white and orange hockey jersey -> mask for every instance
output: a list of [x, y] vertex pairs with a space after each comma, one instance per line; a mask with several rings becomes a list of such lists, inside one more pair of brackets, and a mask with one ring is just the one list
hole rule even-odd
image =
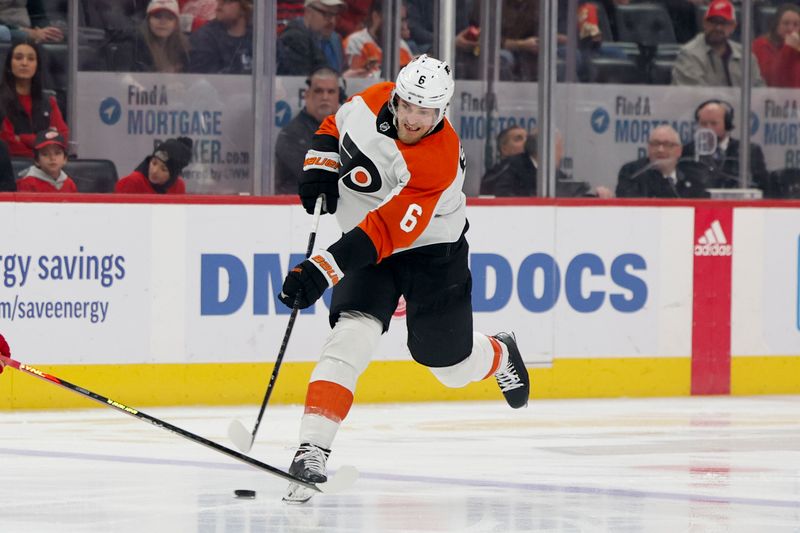
[[336, 216], [343, 233], [358, 227], [366, 233], [376, 249], [376, 263], [397, 252], [434, 244], [455, 242], [461, 237], [466, 225], [466, 199], [463, 191], [465, 159], [458, 136], [446, 118], [429, 134], [412, 146], [398, 140], [392, 114], [386, 106], [395, 83], [384, 82], [375, 85], [349, 99], [335, 115], [328, 116], [321, 125], [314, 140], [320, 149], [336, 149], [327, 144], [337, 140], [341, 163], [338, 188], [340, 195]]

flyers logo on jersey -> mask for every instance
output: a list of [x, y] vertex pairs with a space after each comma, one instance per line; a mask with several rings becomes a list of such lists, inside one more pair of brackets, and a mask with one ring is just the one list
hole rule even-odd
[[340, 173], [342, 177], [342, 183], [350, 189], [361, 192], [374, 192], [380, 190], [382, 185], [380, 173], [373, 161], [363, 154], [353, 141], [347, 132], [342, 140], [342, 169]]

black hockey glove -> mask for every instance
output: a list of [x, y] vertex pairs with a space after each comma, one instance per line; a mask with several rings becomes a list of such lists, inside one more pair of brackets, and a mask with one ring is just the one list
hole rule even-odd
[[340, 163], [339, 154], [335, 152], [324, 152], [311, 149], [307, 152], [304, 162], [303, 173], [299, 182], [299, 194], [303, 206], [309, 214], [313, 214], [317, 197], [321, 194], [325, 195], [325, 201], [322, 213], [334, 214], [336, 210], [339, 196], [338, 183]]
[[344, 275], [334, 260], [333, 255], [326, 251], [322, 251], [294, 267], [285, 278], [279, 298], [287, 307], [293, 308], [296, 298], [298, 298], [299, 309], [304, 309], [314, 304], [322, 295], [327, 288], [336, 284]]

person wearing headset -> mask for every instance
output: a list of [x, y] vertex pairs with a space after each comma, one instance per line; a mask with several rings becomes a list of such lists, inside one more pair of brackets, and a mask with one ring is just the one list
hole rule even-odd
[[[694, 117], [698, 128], [706, 128], [712, 130], [717, 137], [717, 151], [711, 155], [702, 155], [697, 159], [708, 167], [708, 175], [704, 185], [709, 188], [735, 188], [743, 186], [739, 181], [740, 140], [731, 137], [730, 133], [734, 128], [734, 112], [732, 106], [724, 100], [712, 99], [703, 102], [695, 109]], [[763, 189], [767, 184], [768, 174], [762, 149], [758, 144], [750, 143], [750, 185]], [[696, 152], [695, 145], [693, 141], [683, 146], [683, 155], [687, 158], [693, 158]]]
[[313, 71], [306, 81], [305, 106], [279, 133], [275, 147], [275, 194], [297, 194], [299, 180], [303, 172], [303, 164], [306, 153], [311, 145], [312, 138], [324, 119], [329, 115], [336, 113], [346, 98], [344, 81], [337, 72], [328, 67], [320, 67]]

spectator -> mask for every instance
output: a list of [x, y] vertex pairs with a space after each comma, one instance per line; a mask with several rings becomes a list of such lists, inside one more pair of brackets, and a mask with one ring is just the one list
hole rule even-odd
[[701, 180], [690, 178], [691, 174], [685, 172], [679, 163], [682, 151], [680, 137], [676, 130], [669, 125], [663, 124], [653, 130], [648, 141], [647, 157], [623, 165], [619, 171], [616, 197], [672, 198], [683, 197], [708, 197], [709, 195], [703, 186]]
[[[705, 185], [710, 188], [733, 188], [740, 187], [739, 172], [740, 141], [731, 137], [729, 132], [734, 129], [734, 112], [730, 104], [721, 100], [713, 99], [700, 103], [695, 112], [695, 119], [699, 128], [706, 128], [712, 130], [717, 137], [717, 151], [712, 155], [699, 155], [697, 159], [708, 167], [708, 175], [705, 181]], [[762, 149], [758, 144], [750, 143], [750, 170], [752, 182], [758, 187], [763, 189], [767, 186], [768, 174]], [[684, 156], [688, 158], [694, 158], [696, 152], [694, 141], [684, 146], [683, 151]]]
[[344, 65], [344, 57], [341, 38], [334, 30], [337, 16], [345, 2], [341, 0], [306, 0], [303, 17], [290, 21], [279, 40], [277, 75], [307, 75], [317, 67], [327, 66], [338, 72], [342, 72]]
[[175, 139], [168, 139], [159, 145], [151, 156], [146, 157], [134, 172], [118, 181], [115, 187], [115, 193], [154, 194], [168, 194], [173, 195], [186, 193], [185, 182], [181, 176], [182, 170], [191, 162], [193, 141], [186, 137], [179, 137]]
[[436, 13], [435, 8], [435, 3], [428, 0], [407, 0], [406, 2], [408, 9], [408, 22], [409, 32], [408, 43], [414, 55], [430, 52], [433, 46], [434, 37], [433, 28]]
[[67, 160], [67, 145], [65, 140], [56, 129], [49, 129], [39, 133], [36, 138], [34, 149], [34, 165], [27, 170], [26, 176], [17, 182], [17, 190], [21, 192], [56, 192], [71, 193], [78, 192], [76, 184], [63, 170]]
[[119, 48], [117, 59], [116, 69], [135, 72], [159, 72], [172, 73], [184, 71], [189, 62], [189, 48], [188, 41], [179, 26], [179, 9], [177, 0], [150, 0], [147, 10], [147, 16], [132, 39]]
[[[349, 69], [343, 75], [347, 77], [380, 77], [382, 62], [382, 50], [380, 46], [383, 36], [382, 0], [375, 0], [371, 6], [367, 20], [367, 26], [363, 29], [355, 32], [346, 37], [344, 42], [346, 61]], [[405, 40], [410, 34], [408, 24], [407, 9], [404, 3], [401, 7], [401, 39], [399, 45], [399, 59], [401, 68], [412, 60], [412, 51]]]
[[277, 29], [276, 33], [278, 38], [281, 35], [290, 21], [303, 16], [304, 8], [304, 0], [278, 0], [276, 8]]
[[[539, 0], [502, 0], [501, 27], [500, 79], [511, 80], [535, 81], [537, 77], [539, 43], [538, 38], [539, 14]], [[476, 0], [473, 4], [468, 27], [459, 32], [455, 39], [457, 60], [460, 68], [467, 70], [460, 77], [470, 79], [477, 78], [477, 61], [480, 51], [479, 45], [481, 0]], [[563, 41], [566, 37], [561, 35], [559, 40]]]
[[92, 0], [88, 2], [81, 2], [83, 16], [86, 20], [86, 24], [90, 27], [102, 29], [108, 33], [112, 41], [119, 40], [124, 36], [129, 37], [133, 35], [135, 26], [145, 18], [146, 2], [134, 0]]
[[69, 137], [69, 129], [63, 118], [55, 97], [45, 94], [43, 88], [42, 55], [39, 47], [31, 39], [13, 43], [6, 57], [0, 89], [0, 109], [4, 111], [5, 116], [0, 127], [0, 140], [6, 142], [12, 156], [32, 158], [36, 133], [51, 128], [56, 128], [66, 141]]
[[[180, 12], [182, 17], [190, 17], [189, 30], [192, 33], [216, 17], [217, 0], [180, 0]], [[182, 27], [183, 31], [187, 31], [187, 29]]]
[[[511, 196], [537, 196], [537, 175], [538, 171], [537, 150], [537, 134], [534, 130], [525, 140], [522, 151], [503, 159], [486, 173], [481, 182], [480, 195], [492, 195], [500, 197]], [[559, 164], [563, 158], [563, 139], [559, 132], [555, 135], [555, 160]], [[557, 170], [557, 180], [567, 179], [567, 177], [561, 170]], [[509, 145], [498, 138], [498, 146]], [[510, 147], [517, 146], [511, 142]]]
[[768, 86], [785, 87], [800, 87], [800, 7], [794, 4], [787, 3], [780, 6], [777, 10], [768, 32], [754, 40], [752, 47], [753, 52], [757, 58], [760, 70]]
[[347, 0], [347, 1], [337, 17], [335, 29], [340, 36], [345, 36], [364, 28], [366, 19], [373, 0]]
[[61, 29], [50, 24], [47, 19], [44, 7], [41, 1], [21, 0], [1, 0], [0, 5], [0, 23], [10, 30], [10, 39], [17, 40], [29, 39], [36, 43], [47, 42], [60, 42], [64, 40], [64, 35]]
[[[703, 31], [681, 48], [672, 71], [672, 85], [741, 86], [742, 70], [742, 46], [729, 39], [736, 27], [735, 12], [730, 0], [714, 0], [708, 7], [703, 22]], [[763, 82], [757, 62], [753, 61], [751, 78], [753, 86], [762, 86]]]
[[527, 130], [521, 126], [514, 125], [506, 128], [499, 133], [497, 140], [497, 147], [500, 159], [502, 159], [525, 152], [525, 142], [528, 135]]
[[0, 192], [12, 192], [17, 190], [14, 171], [11, 162], [11, 158], [6, 143], [0, 141]]
[[303, 172], [303, 163], [313, 137], [325, 117], [338, 111], [340, 104], [344, 99], [343, 89], [340, 85], [340, 78], [338, 73], [328, 67], [321, 67], [311, 73], [307, 81], [308, 88], [305, 93], [305, 107], [279, 133], [275, 147], [276, 166], [275, 171], [275, 194], [297, 194], [299, 180]]
[[248, 74], [252, 72], [253, 42], [253, 31], [252, 26], [253, 0], [217, 0], [216, 18], [204, 25], [191, 35], [190, 44], [190, 72], [199, 73], [238, 74]]

